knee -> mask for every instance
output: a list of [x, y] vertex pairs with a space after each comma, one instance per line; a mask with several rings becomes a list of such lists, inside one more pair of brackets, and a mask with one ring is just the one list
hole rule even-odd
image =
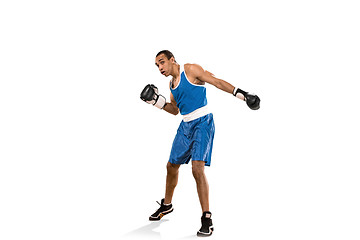
[[173, 174], [177, 174], [178, 173], [179, 165], [173, 164], [169, 162], [168, 161], [166, 168], [167, 166], [167, 173], [173, 175]]
[[192, 168], [192, 173], [194, 177], [196, 180], [200, 179], [204, 176], [205, 172], [204, 174], [204, 168], [203, 166], [199, 166], [193, 165]]

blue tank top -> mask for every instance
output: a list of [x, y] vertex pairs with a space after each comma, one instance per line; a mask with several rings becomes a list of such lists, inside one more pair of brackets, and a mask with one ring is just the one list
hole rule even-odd
[[206, 88], [202, 85], [197, 85], [190, 82], [187, 77], [182, 67], [180, 67], [180, 80], [177, 86], [173, 90], [172, 86], [172, 82], [170, 85], [170, 89], [172, 94], [173, 95], [181, 114], [184, 115], [188, 114], [199, 108], [203, 107], [207, 105]]

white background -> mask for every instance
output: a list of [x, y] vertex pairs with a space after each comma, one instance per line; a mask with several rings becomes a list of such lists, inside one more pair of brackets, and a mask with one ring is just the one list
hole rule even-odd
[[260, 111], [251, 111], [241, 100], [208, 85], [208, 101], [214, 115], [216, 130], [211, 168], [206, 169], [210, 187], [210, 198], [215, 230], [212, 239], [350, 239], [360, 239], [360, 201], [359, 106], [358, 89], [360, 58], [359, 8], [354, 1], [194, 1], [63, 1], [5, 1], [0, 6], [0, 239], [68, 239], [196, 239], [195, 235], [200, 226], [201, 213], [190, 165], [181, 167], [179, 181], [173, 200], [175, 211], [158, 223], [150, 223], [147, 219], [158, 207], [155, 201], [163, 198], [166, 172], [165, 167], [181, 116], [174, 117], [141, 101], [139, 95], [145, 84], [154, 83], [169, 100], [168, 79], [160, 75], [154, 64], [155, 53], [164, 49], [171, 50], [179, 63], [197, 63], [217, 76], [240, 88], [258, 94], [262, 99]]

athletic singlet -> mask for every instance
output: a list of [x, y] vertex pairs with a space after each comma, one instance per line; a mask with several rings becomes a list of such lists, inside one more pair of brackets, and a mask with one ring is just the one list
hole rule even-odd
[[170, 83], [170, 88], [172, 95], [173, 95], [181, 114], [184, 115], [188, 114], [198, 109], [207, 105], [206, 88], [202, 85], [197, 85], [190, 82], [187, 77], [185, 71], [181, 65], [180, 67], [180, 80], [178, 84], [175, 88], [172, 88], [172, 80]]

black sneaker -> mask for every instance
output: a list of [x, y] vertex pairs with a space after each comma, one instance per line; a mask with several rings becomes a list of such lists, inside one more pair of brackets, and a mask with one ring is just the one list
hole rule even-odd
[[212, 215], [211, 212], [205, 211], [207, 212], [204, 212], [201, 218], [202, 225], [200, 229], [197, 233], [197, 236], [200, 237], [206, 237], [211, 236], [214, 229], [212, 222], [211, 215]]
[[149, 220], [152, 221], [156, 221], [160, 220], [163, 216], [172, 212], [173, 210], [172, 204], [169, 204], [165, 205], [164, 203], [164, 199], [161, 200], [161, 205], [157, 200], [157, 202], [160, 206], [160, 208], [153, 214], [149, 217]]

